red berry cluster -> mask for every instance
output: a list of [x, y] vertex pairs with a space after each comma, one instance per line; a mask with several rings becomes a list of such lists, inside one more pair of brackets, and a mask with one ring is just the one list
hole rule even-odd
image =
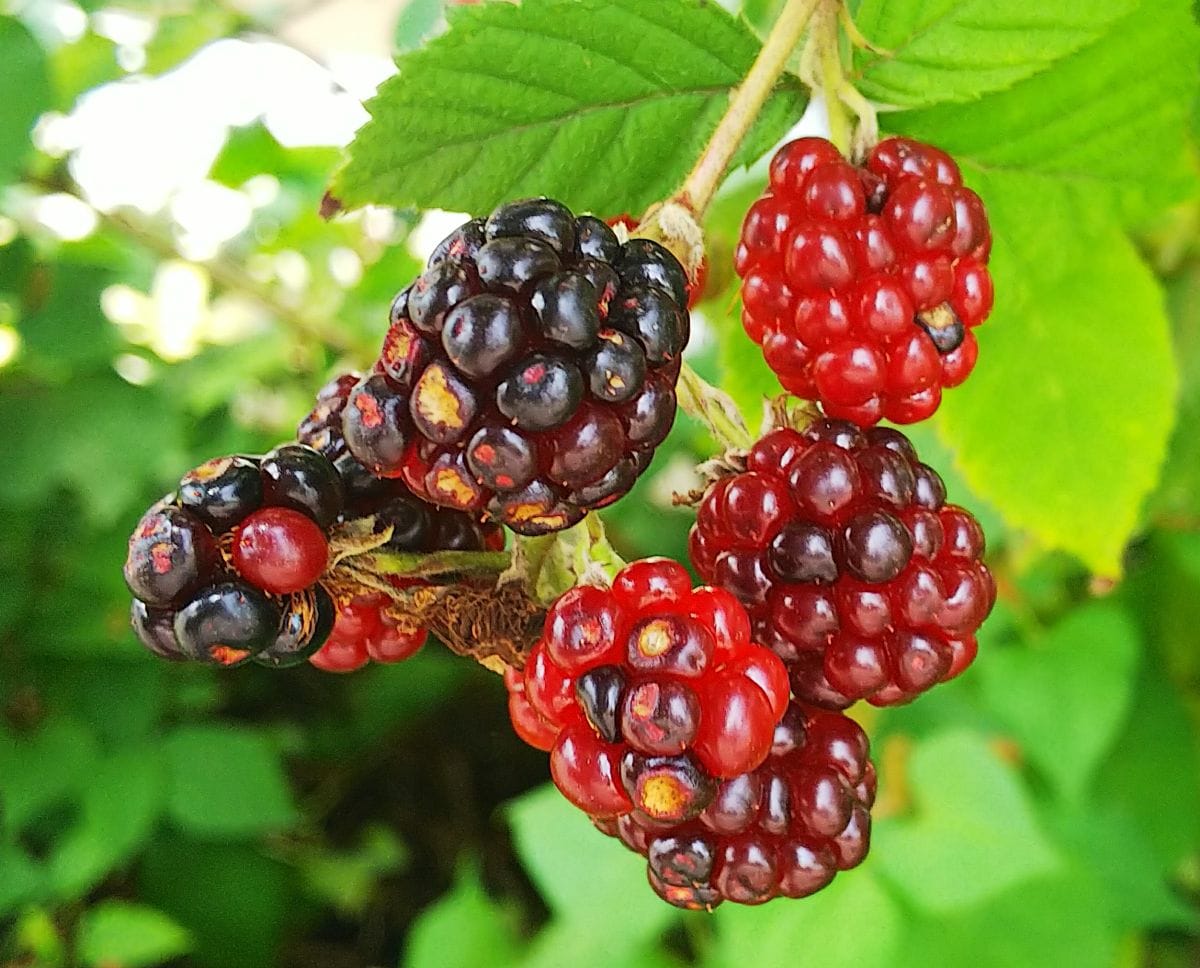
[[184, 474], [177, 491], [154, 505], [142, 518], [129, 541], [124, 577], [134, 596], [131, 618], [134, 630], [149, 650], [168, 659], [190, 659], [222, 666], [236, 666], [252, 661], [279, 667], [301, 663], [322, 645], [334, 622], [335, 604], [317, 581], [326, 569], [328, 555], [327, 530], [343, 509], [343, 490], [337, 471], [319, 452], [298, 443], [278, 447], [261, 458], [236, 456], [213, 459]]
[[769, 191], [747, 211], [737, 252], [735, 269], [742, 278], [743, 320], [748, 335], [763, 347], [764, 357], [787, 391], [820, 402], [826, 414], [870, 427], [882, 417], [899, 424], [925, 420], [939, 407], [942, 388], [962, 384], [975, 365], [978, 349], [972, 329], [984, 321], [992, 308], [992, 283], [986, 267], [992, 241], [982, 200], [963, 184], [958, 167], [943, 151], [906, 138], [891, 138], [878, 143], [862, 168], [848, 163], [828, 140], [805, 137], [782, 146], [771, 162]]
[[486, 514], [522, 534], [541, 534], [569, 527], [589, 510], [609, 505], [628, 491], [670, 429], [675, 415], [675, 385], [689, 333], [687, 277], [670, 251], [647, 238], [620, 242], [609, 225], [589, 215], [578, 218], [558, 202], [540, 197], [501, 206], [489, 218], [467, 221], [436, 248], [423, 275], [396, 297], [381, 354], [372, 373], [355, 385], [342, 414], [342, 433], [351, 453], [375, 476], [402, 478], [416, 495], [436, 505]]
[[510, 709], [517, 732], [532, 745], [550, 751], [552, 779], [568, 799], [595, 818], [632, 813], [658, 823], [679, 823], [696, 817], [712, 802], [720, 781], [758, 768], [770, 750], [773, 730], [788, 705], [788, 683], [783, 664], [768, 650], [752, 643], [746, 612], [728, 592], [710, 588], [693, 589], [687, 570], [668, 559], [648, 559], [625, 566], [609, 588], [578, 586], [561, 595], [548, 613], [542, 637], [528, 657], [523, 675], [509, 674]]
[[709, 805], [692, 821], [680, 824], [653, 823], [633, 812], [594, 821], [598, 828], [646, 858], [649, 884], [665, 900], [682, 908], [710, 910], [725, 900], [754, 905], [779, 896], [800, 898], [826, 887], [838, 871], [856, 867], [868, 853], [871, 809], [875, 796], [875, 770], [869, 759], [869, 740], [858, 725], [842, 713], [815, 709], [793, 701], [775, 730], [769, 756], [758, 769], [722, 781]]
[[963, 671], [976, 656], [975, 632], [994, 605], [995, 585], [982, 560], [984, 533], [969, 511], [945, 503], [945, 486], [936, 472], [920, 461], [906, 436], [888, 427], [863, 430], [845, 421], [819, 420], [802, 432], [782, 428], [756, 442], [746, 459], [746, 472], [720, 479], [707, 490], [690, 537], [690, 556], [702, 578], [735, 594], [751, 612], [755, 639], [771, 648], [789, 664], [794, 695], [807, 702], [840, 709], [861, 698], [880, 706], [901, 703]]

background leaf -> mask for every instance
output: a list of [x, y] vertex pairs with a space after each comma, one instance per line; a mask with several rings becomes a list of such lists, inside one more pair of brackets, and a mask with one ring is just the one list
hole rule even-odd
[[[348, 208], [369, 203], [428, 206], [483, 214], [509, 198], [547, 193], [577, 210], [609, 215], [640, 212], [678, 187], [719, 118], [730, 94], [754, 59], [759, 45], [748, 29], [715, 6], [676, 0], [648, 5], [640, 0], [527, 0], [519, 6], [493, 2], [459, 12], [453, 30], [399, 61], [400, 75], [384, 84], [368, 106], [373, 118], [358, 133], [331, 191]], [[804, 103], [797, 84], [789, 81], [769, 103], [740, 157], [743, 163], [762, 153], [800, 113]]]
[[15, 18], [0, 15], [0, 62], [4, 63], [5, 76], [11, 81], [5, 85], [5, 96], [0, 101], [0, 178], [5, 178], [17, 172], [30, 151], [29, 134], [38, 116], [52, 105], [53, 97], [49, 69], [44, 51], [27, 28]]
[[863, 0], [854, 16], [857, 27], [881, 52], [862, 50], [855, 53], [855, 65], [861, 76], [857, 86], [866, 96], [887, 104], [910, 106], [969, 100], [1007, 87], [1039, 71], [1090, 42], [1135, 5], [1136, 0], [1063, 0], [1050, 4], [1033, 4], [1016, 0]]
[[907, 773], [916, 805], [916, 816], [907, 820], [882, 820], [875, 827], [873, 848], [881, 870], [921, 909], [941, 913], [970, 908], [1023, 882], [1054, 872], [1060, 865], [1059, 857], [1040, 829], [1027, 793], [1012, 769], [1001, 762], [981, 737], [964, 731], [944, 731], [922, 742], [913, 752]]
[[998, 650], [981, 669], [981, 683], [986, 700], [1013, 732], [1022, 749], [1068, 799], [1082, 796], [1092, 773], [1120, 731], [1131, 702], [1139, 646], [1136, 629], [1122, 611], [1110, 604], [1100, 603], [1074, 612], [1040, 639], [1023, 646]]
[[136, 968], [158, 964], [190, 951], [191, 942], [187, 932], [164, 914], [149, 907], [116, 901], [109, 901], [87, 910], [80, 924], [78, 945], [80, 960], [90, 968]]

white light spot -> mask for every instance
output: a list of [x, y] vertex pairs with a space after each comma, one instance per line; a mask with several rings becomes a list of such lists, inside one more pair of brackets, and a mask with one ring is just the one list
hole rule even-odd
[[20, 336], [15, 330], [3, 325], [0, 329], [0, 367], [5, 367], [15, 358], [20, 346]]
[[361, 280], [363, 272], [362, 261], [356, 252], [345, 246], [335, 248], [329, 253], [328, 262], [330, 274], [343, 288], [351, 288]]
[[64, 193], [56, 193], [38, 198], [31, 206], [34, 217], [44, 226], [61, 239], [68, 241], [77, 241], [90, 235], [96, 229], [97, 219], [95, 211], [88, 205], [72, 195]]
[[143, 357], [132, 354], [122, 354], [115, 359], [113, 365], [119, 376], [127, 382], [136, 386], [143, 386], [149, 383], [154, 377], [154, 370], [152, 364]]

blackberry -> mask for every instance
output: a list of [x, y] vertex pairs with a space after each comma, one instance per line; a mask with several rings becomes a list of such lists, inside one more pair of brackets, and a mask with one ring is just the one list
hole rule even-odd
[[632, 811], [613, 819], [596, 818], [597, 827], [647, 859], [647, 876], [652, 889], [670, 903], [683, 908], [710, 910], [724, 901], [756, 905], [778, 897], [805, 897], [825, 887], [838, 872], [859, 865], [869, 849], [870, 809], [875, 799], [875, 771], [869, 759], [868, 741], [860, 727], [843, 714], [822, 710], [793, 701], [774, 731], [770, 753], [760, 767], [721, 782], [698, 817], [680, 824], [652, 822]]
[[936, 472], [920, 461], [910, 442], [898, 431], [878, 427], [863, 431], [848, 422], [824, 419], [801, 431], [776, 430], [755, 443], [746, 460], [746, 472], [719, 479], [706, 492], [690, 537], [691, 560], [702, 578], [735, 594], [753, 618], [754, 639], [771, 648], [788, 664], [797, 699], [839, 709], [861, 698], [879, 706], [901, 703], [963, 671], [976, 655], [975, 633], [993, 606], [996, 586], [983, 560], [984, 536], [976, 520], [964, 509], [945, 503], [945, 487]]
[[248, 584], [237, 581], [228, 581], [204, 589], [176, 614], [174, 625], [175, 637], [182, 652], [194, 660], [229, 667], [245, 664], [272, 645], [279, 633], [281, 621], [280, 609], [271, 599]]
[[820, 402], [825, 413], [869, 427], [882, 417], [897, 423], [912, 423], [930, 416], [940, 404], [942, 390], [963, 383], [975, 365], [978, 349], [973, 330], [987, 318], [992, 306], [992, 283], [986, 267], [992, 239], [982, 201], [965, 186], [955, 162], [941, 150], [909, 139], [891, 138], [877, 144], [862, 168], [851, 164], [824, 138], [802, 138], [782, 146], [771, 162], [769, 191], [751, 206], [744, 221], [735, 266], [742, 279], [743, 323], [787, 391]]
[[608, 589], [581, 585], [561, 594], [548, 613], [542, 637], [529, 655], [522, 678], [508, 677], [513, 727], [528, 741], [551, 752], [551, 774], [566, 797], [594, 817], [633, 813], [662, 822], [679, 822], [698, 816], [711, 802], [720, 780], [757, 767], [768, 754], [773, 728], [787, 705], [788, 685], [783, 664], [767, 650], [749, 641], [749, 621], [734, 597], [717, 589], [693, 589], [686, 569], [667, 559], [648, 559], [625, 566]]
[[324, 646], [332, 631], [336, 615], [336, 606], [327, 591], [319, 583], [290, 595], [285, 602], [280, 627], [274, 642], [254, 657], [255, 663], [273, 668], [286, 668], [302, 664]]
[[[564, 528], [628, 491], [671, 426], [676, 404], [674, 388], [689, 332], [686, 276], [676, 259], [662, 245], [641, 238], [621, 244], [611, 228], [592, 216], [576, 217], [559, 202], [539, 197], [503, 205], [487, 218], [467, 221], [435, 248], [424, 273], [393, 302], [389, 328], [374, 372], [351, 390], [340, 412], [344, 444], [374, 477], [401, 477], [418, 498], [461, 511], [480, 511], [524, 534], [540, 534]], [[590, 434], [598, 445], [586, 458], [566, 452]], [[312, 427], [328, 423], [319, 412], [336, 408], [319, 400]]]
[[172, 505], [163, 505], [159, 503], [143, 517], [130, 538], [124, 572], [125, 581], [134, 595], [148, 606], [162, 609], [181, 604], [188, 596], [214, 577], [220, 570], [221, 558], [217, 543], [206, 525], [194, 513]]

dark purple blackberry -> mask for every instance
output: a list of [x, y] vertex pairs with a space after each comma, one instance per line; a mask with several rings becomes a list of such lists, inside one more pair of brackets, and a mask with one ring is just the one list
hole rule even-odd
[[575, 524], [587, 510], [610, 504], [628, 491], [671, 426], [676, 406], [674, 388], [689, 330], [685, 272], [668, 250], [646, 239], [621, 243], [611, 227], [591, 216], [576, 218], [559, 202], [539, 197], [501, 206], [486, 219], [467, 222], [436, 247], [425, 272], [395, 300], [376, 373], [352, 391], [342, 415], [344, 444], [374, 476], [401, 477], [417, 497], [460, 511], [481, 511], [525, 534], [541, 534]]
[[273, 668], [287, 668], [305, 663], [309, 657], [319, 650], [329, 638], [336, 616], [336, 607], [334, 601], [319, 583], [307, 589], [290, 595], [286, 598], [279, 630], [275, 639], [266, 649], [254, 656], [255, 663]]
[[149, 608], [145, 603], [135, 597], [131, 604], [131, 625], [140, 642], [151, 652], [158, 657], [172, 661], [182, 661], [187, 658], [180, 650], [174, 634], [174, 612]]
[[320, 452], [306, 445], [293, 443], [278, 446], [263, 457], [260, 467], [264, 488], [264, 502], [269, 505], [290, 508], [308, 516], [324, 529], [334, 522], [343, 509], [344, 497], [341, 480], [331, 462]]
[[263, 504], [264, 492], [258, 460], [247, 457], [231, 456], [209, 460], [188, 472], [181, 480], [178, 491], [179, 504], [199, 517], [218, 534], [229, 529]]
[[272, 645], [280, 633], [281, 621], [280, 609], [268, 596], [244, 582], [230, 581], [208, 587], [200, 592], [176, 614], [174, 625], [175, 636], [181, 651], [192, 659], [210, 664], [230, 667], [245, 664]]
[[179, 605], [193, 592], [216, 577], [222, 567], [222, 558], [216, 541], [208, 527], [190, 511], [160, 502], [144, 515], [129, 540], [124, 573], [125, 581], [135, 597], [153, 608], [164, 609]]

